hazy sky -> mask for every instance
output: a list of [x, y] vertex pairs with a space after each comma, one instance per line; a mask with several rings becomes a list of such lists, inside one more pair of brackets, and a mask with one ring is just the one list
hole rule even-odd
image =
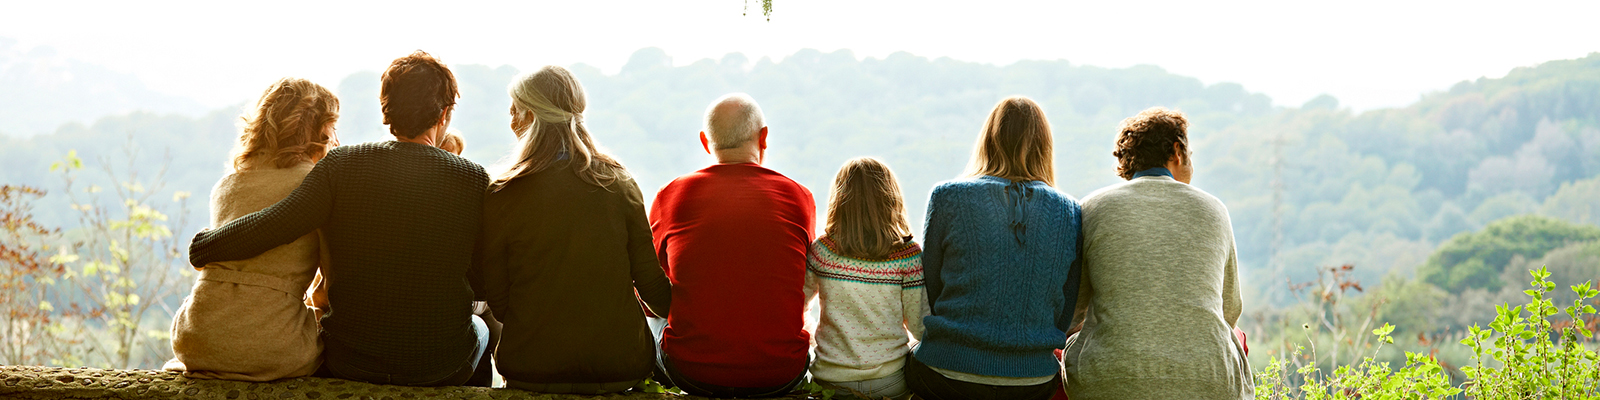
[[299, 1], [240, 2], [210, 1], [54, 1], [6, 2], [0, 15], [0, 37], [16, 38], [25, 46], [51, 46], [63, 55], [136, 75], [156, 90], [195, 98], [212, 107], [246, 101], [278, 76], [302, 76], [331, 86], [351, 71], [383, 69], [389, 60], [420, 47], [452, 63], [509, 64], [525, 70], [544, 64], [588, 63], [614, 73], [639, 47], [660, 46], [680, 65], [733, 52], [778, 60], [803, 48], [852, 50], [857, 57], [882, 57], [897, 51], [1003, 65], [1025, 59], [1066, 59], [1073, 63], [1109, 67], [1151, 64], [1210, 83], [1230, 81], [1269, 95], [1280, 105], [1295, 106], [1321, 93], [1333, 94], [1347, 106], [1363, 109], [1403, 105], [1462, 80], [1502, 76], [1512, 68], [1600, 52], [1600, 36], [1592, 18], [1600, 13], [1600, 1], [1226, 1], [955, 1], [777, 0], [771, 22], [760, 16], [758, 0], [751, 2], [752, 15], [741, 17], [742, 0], [642, 1]]

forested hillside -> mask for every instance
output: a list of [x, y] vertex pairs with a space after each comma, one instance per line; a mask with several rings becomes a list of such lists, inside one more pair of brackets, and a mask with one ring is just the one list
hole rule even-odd
[[[824, 205], [831, 176], [845, 159], [865, 155], [882, 156], [900, 175], [918, 230], [929, 187], [961, 173], [985, 115], [997, 100], [1012, 93], [1030, 96], [1043, 104], [1055, 129], [1060, 188], [1077, 197], [1117, 181], [1110, 152], [1116, 123], [1144, 108], [1164, 105], [1190, 114], [1198, 186], [1222, 198], [1231, 211], [1250, 294], [1268, 303], [1287, 301], [1282, 279], [1309, 280], [1317, 265], [1357, 264], [1356, 277], [1372, 286], [1392, 270], [1409, 277], [1442, 242], [1506, 216], [1542, 212], [1574, 223], [1597, 224], [1600, 168], [1600, 54], [1517, 69], [1503, 78], [1465, 81], [1444, 92], [1428, 94], [1409, 107], [1355, 113], [1324, 96], [1296, 108], [1273, 107], [1269, 98], [1232, 83], [1207, 84], [1151, 66], [1110, 69], [1058, 61], [1029, 61], [1000, 66], [900, 54], [860, 60], [849, 52], [802, 51], [780, 60], [750, 60], [738, 54], [676, 66], [661, 49], [638, 50], [619, 73], [608, 75], [583, 64], [572, 66], [589, 93], [586, 121], [600, 142], [628, 165], [648, 194], [672, 178], [710, 163], [696, 140], [704, 107], [721, 93], [747, 91], [763, 105], [772, 131], [768, 165], [810, 187]], [[149, 186], [164, 158], [168, 163], [165, 191], [191, 191], [201, 200], [222, 172], [242, 105], [193, 117], [143, 112], [107, 116], [89, 124], [65, 124], [49, 135], [0, 137], [0, 181], [56, 189], [61, 181], [48, 167], [72, 148], [93, 166], [105, 160], [126, 171], [125, 144], [130, 141], [140, 156], [131, 166]], [[520, 67], [456, 65], [463, 92], [453, 125], [467, 136], [467, 156], [488, 166], [508, 152], [511, 144], [505, 87]], [[347, 143], [387, 139], [377, 105], [378, 73], [367, 70], [327, 84], [342, 97], [341, 138]], [[36, 210], [43, 220], [65, 227], [72, 212], [59, 196], [47, 196]], [[194, 203], [195, 217], [204, 217], [204, 204]]]

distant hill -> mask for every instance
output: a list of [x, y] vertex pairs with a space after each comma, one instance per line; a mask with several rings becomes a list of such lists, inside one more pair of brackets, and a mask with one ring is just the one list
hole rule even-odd
[[0, 37], [0, 134], [25, 137], [53, 132], [62, 124], [73, 122], [88, 124], [104, 116], [139, 111], [199, 115], [208, 110], [197, 102], [184, 97], [168, 95], [151, 90], [131, 75], [118, 73], [97, 65], [88, 64], [60, 56], [48, 47], [22, 48], [16, 40]]

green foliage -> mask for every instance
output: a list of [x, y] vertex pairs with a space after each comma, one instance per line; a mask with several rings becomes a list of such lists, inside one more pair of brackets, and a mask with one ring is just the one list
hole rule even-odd
[[[1546, 279], [1551, 275], [1545, 267], [1530, 272], [1534, 279], [1530, 284], [1534, 288], [1524, 291], [1532, 300], [1525, 306], [1497, 306], [1497, 316], [1487, 330], [1475, 325], [1469, 328], [1469, 336], [1460, 342], [1472, 349], [1475, 366], [1461, 368], [1468, 378], [1467, 395], [1479, 399], [1567, 398], [1593, 398], [1600, 395], [1600, 356], [1584, 345], [1595, 335], [1584, 322], [1592, 319], [1596, 312], [1594, 307], [1583, 302], [1600, 295], [1591, 282], [1569, 287], [1577, 297], [1569, 306], [1559, 309], [1545, 296], [1557, 287]], [[1564, 311], [1566, 324], [1557, 325], [1551, 319]], [[1490, 366], [1492, 361], [1502, 364], [1499, 368]]]
[[[837, 390], [826, 388], [813, 381], [807, 381], [797, 389], [808, 394], [808, 398], [824, 400], [832, 400], [836, 393]], [[860, 396], [859, 398], [868, 398], [865, 396]]]
[[[772, 4], [773, 0], [759, 0], [761, 4], [762, 13], [770, 22], [770, 18], [772, 11]], [[745, 10], [741, 15], [748, 15], [749, 0], [745, 0]]]
[[[1476, 399], [1590, 399], [1600, 397], [1600, 358], [1591, 347], [1594, 334], [1589, 327], [1596, 319], [1596, 309], [1585, 302], [1600, 295], [1591, 282], [1570, 286], [1577, 299], [1560, 311], [1546, 296], [1557, 286], [1546, 279], [1551, 275], [1544, 267], [1530, 272], [1532, 289], [1523, 292], [1530, 298], [1525, 306], [1496, 306], [1497, 316], [1487, 329], [1474, 325], [1460, 343], [1470, 349], [1474, 365], [1461, 368], [1468, 380], [1459, 387], [1453, 385], [1450, 377], [1437, 359], [1427, 354], [1405, 352], [1405, 361], [1399, 370], [1393, 370], [1387, 362], [1377, 361], [1379, 351], [1387, 344], [1393, 344], [1395, 327], [1387, 323], [1371, 332], [1378, 344], [1372, 355], [1352, 364], [1340, 366], [1326, 374], [1315, 363], [1305, 364], [1291, 372], [1290, 364], [1306, 356], [1299, 345], [1286, 357], [1274, 357], [1256, 375], [1256, 399], [1441, 399], [1461, 395]], [[1309, 358], [1316, 359], [1313, 340]]]
[[636, 389], [645, 393], [662, 394], [674, 394], [681, 395], [685, 394], [683, 391], [675, 387], [669, 388], [662, 385], [658, 382], [650, 378], [646, 378], [636, 386]]
[[1537, 258], [1552, 250], [1574, 243], [1600, 240], [1600, 227], [1589, 225], [1577, 225], [1545, 217], [1529, 215], [1503, 219], [1490, 224], [1481, 232], [1459, 234], [1443, 245], [1418, 271], [1419, 278], [1450, 292], [1470, 288], [1482, 288], [1497, 290], [1504, 284], [1498, 277], [1513, 257]]
[[[1355, 364], [1341, 366], [1325, 376], [1315, 364], [1303, 365], [1291, 373], [1284, 358], [1273, 358], [1267, 367], [1255, 374], [1257, 399], [1284, 399], [1288, 398], [1319, 399], [1441, 399], [1461, 393], [1460, 389], [1452, 387], [1450, 379], [1436, 360], [1421, 354], [1406, 352], [1406, 360], [1399, 370], [1393, 370], [1388, 362], [1375, 361], [1373, 357], [1367, 357]], [[1375, 354], [1385, 345], [1395, 342], [1390, 335], [1396, 328], [1392, 325], [1387, 324], [1371, 331], [1378, 344]], [[1297, 358], [1303, 355], [1302, 348], [1297, 347], [1290, 357]], [[1301, 382], [1297, 387], [1293, 382], [1296, 378]]]

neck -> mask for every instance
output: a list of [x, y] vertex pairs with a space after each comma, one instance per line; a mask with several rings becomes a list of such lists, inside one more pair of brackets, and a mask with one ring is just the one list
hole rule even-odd
[[436, 147], [439, 142], [440, 132], [443, 131], [442, 126], [436, 126], [415, 137], [407, 138], [397, 136], [396, 141], [420, 144]]
[[736, 149], [716, 150], [715, 155], [719, 164], [739, 164], [746, 163], [761, 164], [763, 159], [761, 150], [754, 150], [746, 148], [738, 148]]

